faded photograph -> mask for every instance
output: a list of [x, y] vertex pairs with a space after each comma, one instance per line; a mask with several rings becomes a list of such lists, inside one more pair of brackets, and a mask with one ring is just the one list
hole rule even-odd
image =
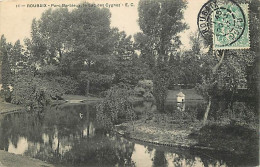
[[97, 167], [214, 167], [259, 166], [259, 68], [260, 0], [86, 0], [0, 0], [0, 167]]

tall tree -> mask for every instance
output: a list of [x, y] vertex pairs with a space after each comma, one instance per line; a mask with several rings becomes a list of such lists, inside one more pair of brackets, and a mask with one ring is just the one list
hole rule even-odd
[[[47, 65], [53, 65], [58, 66], [61, 71], [63, 76], [68, 76], [72, 77], [80, 83], [82, 89], [79, 91], [83, 94], [88, 92], [88, 86], [94, 86], [92, 90], [97, 90], [100, 88], [109, 86], [113, 78], [114, 71], [113, 70], [113, 51], [115, 50], [115, 46], [119, 39], [114, 37], [120, 32], [115, 32], [110, 26], [110, 19], [111, 15], [108, 9], [93, 7], [86, 3], [84, 8], [76, 8], [71, 11], [65, 8], [54, 10], [50, 9], [44, 12], [39, 20], [33, 20], [32, 25], [32, 39], [26, 41], [27, 47], [28, 47], [33, 66], [42, 68]], [[99, 86], [95, 84], [99, 82]]]
[[115, 27], [115, 38], [116, 36], [114, 50], [112, 55], [114, 56], [114, 67], [115, 74], [114, 83], [119, 83], [121, 82], [126, 84], [135, 85], [137, 84], [139, 80], [144, 79], [148, 79], [150, 76], [149, 69], [146, 64], [144, 64], [135, 52], [135, 47], [134, 42], [130, 39], [133, 37], [125, 35], [125, 32], [119, 32]]
[[6, 39], [3, 34], [1, 37], [0, 44], [0, 54], [2, 58], [1, 65], [1, 71], [2, 83], [2, 87], [1, 94], [5, 101], [10, 102], [11, 98], [10, 90], [9, 87], [11, 84], [11, 77], [12, 79], [10, 64], [9, 58], [10, 54], [10, 50], [12, 46], [11, 44], [6, 42]]
[[143, 34], [138, 36], [143, 36], [146, 40], [142, 41], [149, 41], [146, 45], [149, 51], [145, 54], [149, 54], [154, 58], [150, 59], [155, 61], [153, 70], [155, 74], [154, 77], [154, 94], [156, 101], [157, 106], [160, 111], [164, 111], [165, 107], [165, 101], [167, 96], [169, 80], [168, 78], [169, 72], [168, 63], [170, 54], [176, 51], [176, 49], [180, 46], [181, 42], [178, 34], [182, 31], [187, 28], [186, 24], [182, 22], [183, 16], [183, 9], [186, 8], [186, 2], [182, 0], [175, 0], [171, 1], [167, 0], [140, 0], [138, 9], [139, 15], [139, 24]]
[[11, 80], [11, 71], [9, 59], [9, 51], [11, 46], [12, 45], [6, 42], [6, 39], [3, 34], [1, 37], [0, 44], [0, 50], [2, 57], [1, 72], [3, 89], [7, 89], [10, 84]]

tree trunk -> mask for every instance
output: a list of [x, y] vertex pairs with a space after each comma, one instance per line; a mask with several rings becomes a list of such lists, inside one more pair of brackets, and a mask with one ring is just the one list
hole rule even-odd
[[87, 83], [86, 96], [89, 96], [89, 92], [90, 82], [88, 79]]
[[[223, 62], [224, 56], [225, 56], [225, 52], [223, 49], [221, 57], [219, 61], [212, 69], [213, 77], [213, 82], [214, 80], [214, 73], [215, 75], [217, 71]], [[210, 96], [209, 100], [206, 110], [205, 115], [204, 113], [203, 125], [205, 125], [207, 120], [208, 115], [210, 110], [211, 104], [211, 102], [212, 100]], [[220, 51], [218, 53], [220, 56]]]
[[86, 113], [87, 121], [87, 138], [89, 138], [90, 132], [90, 114], [89, 105], [87, 105], [87, 115]]
[[208, 103], [205, 114], [204, 113], [203, 125], [205, 125], [207, 120], [208, 115], [210, 110], [211, 104], [211, 97], [208, 102]]
[[[218, 63], [214, 66], [212, 70], [213, 74], [215, 74], [222, 63], [224, 58], [225, 52], [223, 49], [221, 57]], [[219, 54], [220, 54], [220, 53], [219, 52]]]

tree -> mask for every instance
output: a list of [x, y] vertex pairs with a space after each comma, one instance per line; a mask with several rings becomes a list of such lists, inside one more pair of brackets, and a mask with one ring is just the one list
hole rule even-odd
[[9, 87], [11, 84], [12, 77], [11, 72], [9, 57], [10, 52], [11, 44], [6, 42], [6, 39], [3, 34], [1, 37], [0, 44], [0, 54], [2, 58], [1, 65], [1, 71], [2, 85], [1, 96], [6, 100], [4, 101], [10, 102], [11, 94], [11, 89], [10, 91]]
[[[39, 20], [33, 20], [32, 25], [32, 39], [26, 41], [27, 46], [33, 60], [33, 66], [40, 66], [40, 68], [46, 65], [53, 65], [58, 66], [61, 71], [61, 75], [71, 77], [78, 81], [81, 86], [79, 90], [81, 94], [88, 94], [88, 90], [93, 91], [89, 93], [96, 93], [100, 90], [106, 89], [113, 79], [115, 75], [119, 76], [115, 69], [115, 61], [119, 62], [119, 57], [131, 56], [134, 51], [132, 47], [131, 37], [127, 37], [124, 32], [120, 32], [116, 29], [110, 27], [110, 20], [111, 14], [108, 9], [102, 8], [94, 7], [87, 3], [83, 3], [84, 8], [76, 8], [71, 11], [65, 8], [54, 10], [50, 9], [44, 12]], [[96, 85], [99, 82], [105, 84]], [[91, 89], [87, 87], [91, 85]], [[95, 78], [90, 78], [90, 76]]]
[[120, 86], [115, 86], [111, 88], [107, 91], [107, 95], [105, 99], [98, 104], [97, 105], [97, 121], [99, 122], [100, 126], [106, 129], [107, 130], [111, 130], [113, 127], [113, 125], [120, 122], [119, 119], [127, 120], [132, 122], [133, 128], [134, 130], [134, 120], [136, 116], [134, 111], [133, 108], [133, 100], [131, 99], [134, 94], [133, 90], [129, 89], [126, 85], [118, 85]]
[[32, 73], [26, 73], [28, 74], [18, 75], [16, 79], [14, 84], [14, 88], [12, 96], [12, 100], [11, 102], [15, 104], [20, 104], [25, 106], [29, 106], [31, 109], [36, 108], [41, 108], [49, 104], [50, 104], [51, 100], [58, 99], [62, 96], [64, 90], [59, 83], [57, 83], [54, 77], [43, 77], [40, 75], [35, 75]]
[[153, 81], [154, 81], [154, 94], [156, 101], [157, 106], [160, 111], [164, 111], [164, 105], [167, 95], [169, 80], [167, 78], [169, 71], [168, 65], [169, 59], [170, 54], [174, 53], [181, 43], [179, 37], [178, 33], [179, 33], [188, 27], [186, 24], [182, 22], [183, 16], [183, 10], [186, 6], [186, 2], [179, 0], [172, 1], [164, 0], [140, 0], [138, 9], [139, 15], [139, 24], [143, 34], [138, 34], [135, 38], [139, 38], [139, 42], [144, 41], [149, 43], [141, 45], [146, 46], [146, 51], [142, 53], [147, 57], [149, 56], [153, 57], [149, 60], [154, 60], [154, 63], [148, 62], [153, 68], [153, 72], [155, 73]]
[[[202, 64], [200, 59], [201, 57], [201, 55], [199, 54], [195, 54], [193, 50], [188, 50], [190, 51], [182, 51], [182, 53], [178, 52], [176, 54], [172, 54], [170, 57], [169, 64], [171, 73], [170, 76], [170, 85], [172, 86], [175, 84], [184, 84], [184, 85], [189, 87], [191, 86], [196, 87], [194, 86], [198, 83], [201, 83], [201, 71], [202, 69], [201, 64]], [[178, 73], [175, 72], [178, 71]]]
[[131, 39], [131, 36], [127, 36], [124, 32], [119, 32], [115, 31], [115, 36], [119, 39], [116, 39], [115, 50], [114, 48], [113, 55], [115, 60], [114, 63], [115, 69], [115, 74], [114, 83], [120, 83], [120, 82], [131, 85], [133, 86], [137, 84], [139, 80], [151, 78], [149, 71], [149, 69], [146, 64], [144, 64], [135, 52], [136, 47]]
[[7, 89], [11, 82], [11, 71], [9, 57], [8, 53], [10, 49], [10, 43], [9, 45], [6, 41], [6, 39], [3, 34], [1, 37], [0, 50], [2, 57], [1, 73], [2, 77], [2, 81], [3, 89]]
[[[258, 76], [253, 73], [248, 73], [248, 67], [256, 67], [255, 65], [259, 61], [258, 50], [256, 46], [258, 39], [255, 38], [255, 35], [260, 33], [258, 26], [254, 25], [249, 26], [250, 30], [251, 48], [248, 50], [236, 50], [216, 51], [212, 51], [212, 45], [209, 41], [209, 50], [206, 56], [201, 58], [206, 62], [206, 68], [204, 68], [202, 76], [203, 76], [203, 80], [202, 84], [198, 86], [199, 92], [207, 99], [208, 103], [204, 116], [203, 123], [205, 126], [207, 119], [208, 115], [210, 111], [213, 100], [217, 98], [221, 98], [228, 102], [227, 107], [233, 112], [233, 103], [235, 100], [235, 96], [238, 92], [238, 88], [242, 86], [247, 85], [247, 82], [253, 82], [248, 80], [249, 77], [252, 80]], [[255, 14], [259, 12], [259, 8], [256, 7], [260, 5], [258, 1], [253, 0], [249, 2], [249, 8], [251, 12], [249, 14], [249, 18], [250, 22], [259, 20], [259, 15]], [[249, 86], [248, 89], [250, 93], [251, 88]], [[257, 98], [257, 93], [253, 95]], [[250, 68], [253, 69], [258, 69], [256, 68]], [[254, 32], [254, 34], [251, 33]]]

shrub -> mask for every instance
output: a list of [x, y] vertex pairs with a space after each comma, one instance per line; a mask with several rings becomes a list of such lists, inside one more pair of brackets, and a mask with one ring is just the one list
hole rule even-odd
[[135, 118], [135, 113], [134, 113], [132, 101], [131, 96], [133, 95], [133, 91], [127, 87], [123, 85], [124, 86], [114, 86], [107, 91], [107, 95], [103, 101], [102, 101], [96, 106], [97, 110], [97, 120], [102, 128], [109, 129], [113, 128], [113, 125], [120, 122], [120, 120], [129, 120], [133, 121]]
[[96, 93], [101, 92], [108, 89], [111, 85], [113, 80], [113, 76], [111, 75], [107, 75], [98, 73], [82, 71], [79, 76], [78, 78], [80, 85], [81, 90], [80, 90], [82, 94], [86, 94], [87, 84], [89, 80], [90, 86], [90, 93]]
[[12, 100], [11, 102], [15, 104], [21, 104], [26, 106], [30, 106], [31, 108], [35, 108], [42, 107], [48, 104], [52, 99], [56, 99], [62, 96], [63, 92], [63, 90], [58, 83], [53, 80], [44, 78], [39, 78], [39, 77], [28, 74], [24, 75], [20, 75], [16, 80], [14, 84], [14, 89], [11, 96]]
[[78, 94], [79, 92], [79, 83], [71, 77], [67, 76], [66, 77], [64, 76], [59, 76], [61, 77], [56, 77], [55, 80], [60, 86], [61, 87], [63, 88], [65, 94]]

